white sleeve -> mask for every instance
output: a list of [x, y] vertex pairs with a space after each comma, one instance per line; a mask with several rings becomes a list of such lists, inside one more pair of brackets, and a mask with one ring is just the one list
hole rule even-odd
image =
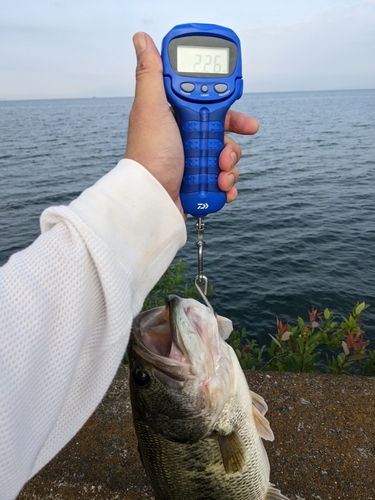
[[7, 264], [0, 269], [0, 494], [2, 500], [13, 500], [27, 480], [41, 468], [72, 438], [98, 405], [109, 386], [123, 357], [128, 340], [133, 317], [138, 313], [147, 294], [166, 269], [180, 247], [185, 243], [186, 232], [183, 218], [164, 189], [142, 166], [131, 160], [122, 160], [115, 168], [68, 206], [50, 208], [43, 213], [41, 220], [42, 234], [30, 247], [12, 256]]

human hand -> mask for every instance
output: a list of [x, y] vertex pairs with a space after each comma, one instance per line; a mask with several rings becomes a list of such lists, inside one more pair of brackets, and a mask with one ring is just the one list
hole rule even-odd
[[[160, 55], [150, 36], [145, 33], [138, 33], [133, 36], [133, 41], [137, 56], [136, 81], [135, 97], [129, 119], [127, 145], [125, 157], [137, 161], [147, 169], [164, 187], [180, 211], [184, 214], [179, 195], [184, 167], [184, 153], [180, 133], [171, 109], [166, 98], [163, 80], [163, 68]], [[235, 186], [239, 176], [237, 164], [241, 156], [241, 148], [232, 138], [225, 136], [223, 149], [219, 158], [220, 173], [218, 179], [219, 188], [226, 193], [227, 202], [233, 201], [237, 196], [237, 190]], [[229, 110], [226, 116], [225, 125], [225, 131], [246, 135], [251, 135], [256, 133], [259, 127], [257, 120], [238, 112]]]

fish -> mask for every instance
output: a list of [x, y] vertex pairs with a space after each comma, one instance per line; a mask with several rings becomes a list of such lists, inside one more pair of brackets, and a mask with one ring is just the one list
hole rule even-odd
[[274, 436], [265, 414], [268, 408], [264, 399], [250, 390], [237, 356], [231, 346], [226, 341], [232, 330], [232, 322], [228, 319], [217, 315], [205, 305], [194, 299], [186, 299], [170, 294], [165, 305], [140, 313], [134, 320], [128, 348], [129, 370], [129, 382], [134, 426], [138, 441], [139, 454], [157, 500], [288, 500], [270, 481], [270, 465], [262, 440], [273, 440]]

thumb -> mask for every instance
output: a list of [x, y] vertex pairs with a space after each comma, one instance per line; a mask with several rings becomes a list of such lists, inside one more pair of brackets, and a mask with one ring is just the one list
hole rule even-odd
[[182, 211], [179, 199], [179, 192], [183, 170], [183, 152], [181, 138], [176, 122], [168, 104], [164, 88], [162, 59], [151, 37], [145, 33], [137, 33], [133, 38], [137, 59], [135, 97], [129, 117], [129, 123], [127, 137], [126, 157], [135, 160], [148, 170], [164, 187], [178, 207]]
[[157, 123], [162, 123], [165, 116], [169, 111], [169, 106], [166, 99], [163, 81], [163, 67], [160, 55], [151, 37], [145, 33], [141, 32], [134, 35], [133, 40], [137, 58], [135, 96], [130, 115], [128, 131], [126, 157], [134, 159], [148, 169], [157, 145], [158, 138], [156, 132]]
[[167, 104], [163, 81], [163, 66], [159, 52], [150, 36], [145, 33], [139, 32], [134, 35], [133, 42], [137, 57], [136, 78], [135, 100], [142, 102], [146, 109], [147, 104], [157, 105], [159, 103], [165, 107]]

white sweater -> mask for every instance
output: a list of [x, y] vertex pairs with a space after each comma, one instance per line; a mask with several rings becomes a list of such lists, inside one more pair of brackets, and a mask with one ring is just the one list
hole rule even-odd
[[131, 160], [122, 160], [115, 168], [68, 206], [52, 207], [43, 213], [41, 219], [42, 235], [28, 248], [12, 256], [7, 264], [0, 269], [0, 500], [13, 500], [26, 482], [46, 464], [74, 435], [90, 416], [105, 394], [123, 357], [128, 341], [132, 320], [140, 310], [146, 296], [171, 262], [177, 251], [186, 241], [186, 232], [183, 218], [162, 186], [139, 164]]

